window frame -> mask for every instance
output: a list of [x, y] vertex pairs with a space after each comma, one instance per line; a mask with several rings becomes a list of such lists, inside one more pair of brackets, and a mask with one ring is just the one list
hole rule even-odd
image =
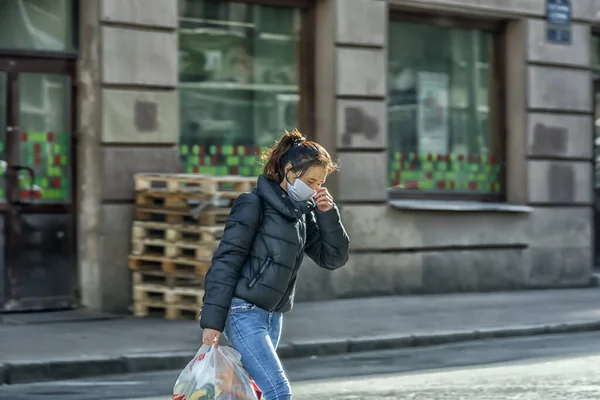
[[[396, 22], [419, 23], [444, 28], [475, 29], [491, 33], [493, 38], [491, 70], [489, 78], [490, 124], [490, 144], [500, 160], [501, 169], [499, 178], [502, 189], [500, 193], [442, 193], [425, 190], [391, 188], [387, 182], [388, 200], [430, 200], [488, 202], [505, 202], [507, 189], [506, 166], [507, 157], [506, 150], [505, 86], [505, 25], [504, 21], [484, 17], [470, 18], [460, 14], [445, 13], [441, 14], [426, 14], [419, 12], [391, 8], [389, 14], [389, 22]], [[389, 179], [389, 151], [386, 166], [386, 179]], [[388, 32], [388, 42], [391, 40]], [[389, 136], [393, 132], [388, 132]]]
[[[593, 158], [592, 160], [594, 177], [593, 175], [594, 190], [600, 191], [600, 186], [597, 182], [598, 178], [597, 167], [598, 165], [596, 152], [598, 147], [596, 144], [596, 109], [597, 103], [595, 93], [600, 92], [600, 63], [598, 68], [595, 67], [590, 60], [590, 67], [592, 78], [592, 86], [593, 90], [592, 97], [593, 110], [592, 141]], [[596, 38], [600, 40], [600, 27], [592, 27], [590, 35], [590, 44]], [[590, 49], [591, 53], [594, 49]]]
[[[596, 38], [600, 41], [600, 27], [592, 27], [590, 34], [590, 51], [594, 51], [591, 48], [594, 38]], [[592, 75], [592, 79], [595, 80], [599, 80], [600, 82], [600, 64], [598, 64], [598, 68], [597, 68], [592, 64], [592, 60], [590, 60], [590, 68]], [[598, 79], [597, 77], [596, 79], [594, 74], [598, 74]]]
[[313, 6], [316, 0], [225, 0], [223, 1], [232, 2], [243, 3], [260, 5], [269, 6], [292, 7], [293, 8], [308, 8]]

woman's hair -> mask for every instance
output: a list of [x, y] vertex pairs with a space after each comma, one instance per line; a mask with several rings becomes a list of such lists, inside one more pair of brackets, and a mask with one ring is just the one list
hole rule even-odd
[[313, 141], [309, 141], [296, 129], [290, 132], [286, 130], [285, 133], [275, 145], [268, 149], [263, 153], [262, 158], [265, 163], [264, 170], [264, 174], [267, 179], [280, 183], [285, 177], [285, 166], [291, 163], [291, 171], [297, 174], [298, 177], [302, 177], [308, 169], [314, 166], [321, 166], [326, 168], [328, 174], [338, 170], [338, 164], [332, 160], [330, 155], [325, 148], [318, 143]]

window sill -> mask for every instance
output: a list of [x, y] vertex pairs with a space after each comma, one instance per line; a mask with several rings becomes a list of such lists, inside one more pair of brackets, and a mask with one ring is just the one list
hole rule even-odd
[[399, 210], [426, 211], [444, 211], [467, 212], [491, 212], [514, 213], [531, 213], [534, 208], [523, 205], [517, 205], [502, 203], [458, 201], [424, 200], [389, 200], [388, 203], [392, 208]]

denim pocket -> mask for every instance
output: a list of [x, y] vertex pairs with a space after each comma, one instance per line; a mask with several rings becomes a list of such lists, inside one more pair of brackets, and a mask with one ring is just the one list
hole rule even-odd
[[231, 304], [230, 309], [230, 313], [234, 314], [236, 313], [240, 313], [254, 310], [256, 307], [255, 305], [248, 302], [242, 299], [237, 298], [233, 298]]

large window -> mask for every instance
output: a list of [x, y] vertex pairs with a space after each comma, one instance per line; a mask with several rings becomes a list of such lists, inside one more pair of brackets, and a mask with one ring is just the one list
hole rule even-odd
[[255, 176], [263, 172], [257, 156], [264, 148], [271, 145], [287, 129], [303, 126], [300, 103], [308, 100], [303, 88], [307, 87], [304, 70], [309, 67], [303, 31], [304, 9], [288, 6], [268, 6], [243, 2], [196, 0], [180, 0], [179, 46], [180, 68], [179, 81], [181, 130], [180, 139], [180, 158], [182, 171], [190, 173]]
[[389, 26], [388, 93], [389, 155], [389, 182], [393, 196], [461, 197], [483, 200], [501, 200], [503, 191], [503, 143], [500, 113], [501, 100], [498, 92], [497, 37], [492, 30], [453, 25], [451, 20], [445, 20], [443, 25], [416, 18], [404, 19], [393, 16]]
[[75, 28], [75, 0], [0, 0], [0, 49], [17, 50], [56, 51], [62, 52], [74, 50]]

